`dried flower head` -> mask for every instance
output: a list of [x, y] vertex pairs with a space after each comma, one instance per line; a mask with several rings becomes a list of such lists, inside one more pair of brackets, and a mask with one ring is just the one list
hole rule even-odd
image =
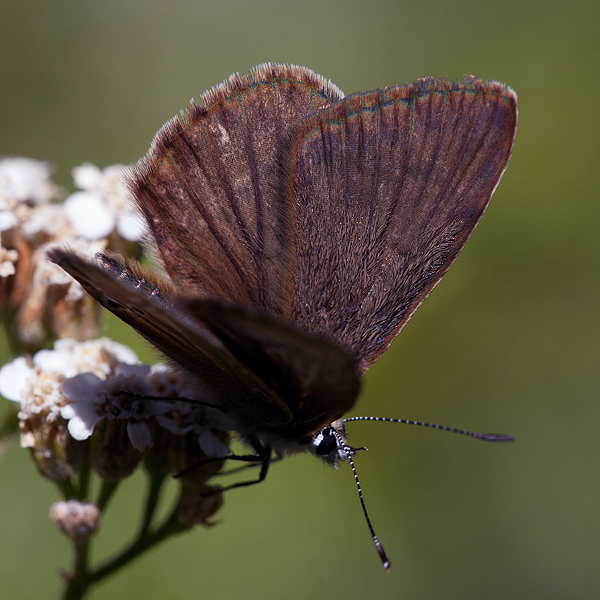
[[189, 526], [197, 525], [210, 526], [214, 524], [208, 520], [222, 507], [224, 502], [223, 495], [219, 488], [205, 485], [199, 485], [188, 490], [182, 497], [178, 504], [178, 511], [179, 517], [183, 523]]

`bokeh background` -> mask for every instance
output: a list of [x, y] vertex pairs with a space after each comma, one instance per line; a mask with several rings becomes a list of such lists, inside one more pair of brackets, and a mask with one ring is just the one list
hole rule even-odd
[[[365, 377], [363, 393], [355, 413], [420, 419], [479, 430], [515, 433], [513, 445], [492, 445], [438, 432], [387, 424], [352, 424], [352, 443], [371, 447], [356, 460], [373, 523], [393, 562], [390, 575], [383, 572], [368, 535], [349, 468], [327, 469], [309, 456], [297, 456], [274, 466], [265, 484], [228, 494], [218, 527], [186, 534], [156, 549], [94, 591], [90, 598], [232, 599], [387, 598], [591, 599], [600, 597], [600, 165], [600, 3], [593, 1], [388, 1], [324, 0], [280, 1], [105, 0], [3, 1], [0, 5], [0, 155], [22, 155], [54, 162], [57, 183], [71, 187], [70, 168], [89, 160], [99, 166], [132, 162], [145, 153], [157, 128], [206, 89], [233, 73], [266, 61], [301, 63], [330, 78], [347, 93], [433, 76], [459, 77], [464, 73], [508, 82], [519, 94], [520, 123], [511, 163], [485, 217], [452, 269], [389, 350]], [[46, 516], [57, 496], [53, 486], [39, 477], [25, 452], [14, 445], [0, 461], [0, 600], [54, 598], [59, 592], [58, 570], [70, 565], [69, 545]], [[108, 512], [93, 557], [104, 557], [133, 534], [144, 484], [142, 476], [128, 480]], [[134, 346], [144, 360], [155, 360], [146, 346], [108, 318], [105, 333]]]

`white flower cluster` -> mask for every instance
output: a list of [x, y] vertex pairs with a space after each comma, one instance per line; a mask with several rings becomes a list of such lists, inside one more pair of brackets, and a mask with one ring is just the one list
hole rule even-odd
[[[70, 339], [56, 340], [53, 350], [41, 350], [35, 354], [30, 365], [24, 357], [18, 358], [0, 368], [0, 393], [8, 399], [20, 403], [19, 417], [23, 421], [34, 415], [43, 413], [46, 421], [51, 422], [60, 416], [67, 421], [69, 434], [76, 440], [85, 440], [91, 436], [97, 424], [104, 419], [111, 420], [126, 420], [129, 440], [136, 450], [143, 451], [153, 446], [151, 430], [147, 422], [154, 417], [160, 426], [177, 435], [195, 432], [201, 449], [208, 456], [224, 456], [230, 451], [211, 431], [211, 426], [218, 427], [219, 414], [214, 414], [213, 424], [207, 415], [211, 412], [200, 405], [176, 398], [189, 398], [189, 384], [184, 378], [162, 366], [140, 365], [134, 352], [127, 347], [105, 338], [83, 342]], [[32, 447], [35, 441], [30, 431], [25, 427], [20, 443], [24, 447]]]
[[[51, 182], [51, 168], [49, 163], [21, 157], [0, 159], [0, 242], [4, 234], [18, 228], [25, 240], [40, 239], [46, 246], [43, 250], [57, 243], [63, 246], [70, 245], [88, 257], [106, 247], [106, 238], [115, 231], [126, 241], [140, 241], [145, 231], [142, 219], [128, 201], [125, 179], [128, 168], [122, 165], [109, 166], [102, 170], [88, 163], [73, 169], [74, 185], [82, 190], [67, 197], [64, 203], [52, 202], [64, 196], [64, 190]], [[15, 264], [19, 257], [18, 250], [6, 248], [0, 243], [0, 278], [15, 274]], [[60, 279], [59, 270], [50, 268], [50, 272]]]
[[32, 351], [44, 345], [48, 339], [60, 337], [88, 338], [96, 336], [100, 312], [90, 299], [86, 297], [79, 283], [47, 258], [48, 251], [54, 247], [69, 248], [87, 259], [93, 259], [97, 253], [111, 250], [126, 254], [134, 254], [139, 251], [138, 243], [145, 234], [142, 218], [130, 204], [126, 184], [128, 168], [122, 165], [109, 166], [102, 170], [90, 163], [74, 168], [72, 172], [75, 186], [81, 190], [69, 195], [64, 202], [58, 202], [67, 192], [52, 182], [49, 163], [18, 157], [0, 159], [0, 309], [9, 320], [12, 333]]
[[65, 202], [65, 209], [66, 215], [77, 234], [86, 240], [95, 240], [107, 237], [114, 229], [124, 239], [128, 241], [140, 241], [145, 231], [143, 221], [135, 209], [127, 202], [127, 190], [125, 181], [126, 167], [122, 165], [113, 165], [101, 170], [89, 162], [81, 166], [74, 168], [72, 172], [75, 185], [84, 191], [76, 192], [68, 197]]
[[29, 203], [37, 205], [46, 203], [61, 195], [61, 190], [50, 181], [51, 167], [49, 163], [21, 157], [0, 159], [0, 211], [14, 209], [18, 203]]
[[64, 227], [70, 227], [75, 236], [90, 240], [96, 240], [109, 236], [114, 229], [126, 240], [139, 242], [144, 232], [144, 224], [129, 202], [125, 180], [129, 168], [123, 165], [111, 165], [102, 170], [88, 162], [72, 170], [74, 185], [82, 190], [67, 197], [63, 205], [50, 203], [64, 195], [64, 191], [51, 181], [51, 167], [49, 163], [21, 157], [0, 158], [0, 232], [23, 222], [26, 235], [33, 235], [43, 230], [50, 234], [55, 234]]

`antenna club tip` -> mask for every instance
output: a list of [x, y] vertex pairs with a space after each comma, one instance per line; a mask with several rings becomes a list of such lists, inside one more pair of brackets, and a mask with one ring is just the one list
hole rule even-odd
[[376, 536], [374, 536], [374, 544], [382, 562], [382, 565], [385, 571], [388, 572], [390, 571], [390, 561], [388, 555]]

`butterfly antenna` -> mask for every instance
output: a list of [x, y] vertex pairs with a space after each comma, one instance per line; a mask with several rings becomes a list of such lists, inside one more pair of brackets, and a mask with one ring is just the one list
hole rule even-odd
[[380, 541], [375, 533], [368, 514], [356, 468], [352, 457], [355, 452], [362, 450], [367, 450], [367, 448], [353, 448], [347, 445], [342, 438], [337, 432], [333, 431], [338, 443], [338, 446], [345, 451], [353, 473], [357, 488], [359, 497], [368, 527], [370, 531], [375, 548], [379, 555], [382, 562], [383, 567], [386, 572], [389, 572], [390, 568], [390, 561], [388, 556]]
[[437, 424], [405, 419], [401, 419], [367, 416], [358, 416], [344, 419], [343, 422], [345, 423], [353, 421], [370, 421], [389, 422], [414, 425], [465, 435], [479, 440], [495, 442], [509, 442], [514, 441], [515, 437], [509, 434], [487, 434], [460, 429]]

